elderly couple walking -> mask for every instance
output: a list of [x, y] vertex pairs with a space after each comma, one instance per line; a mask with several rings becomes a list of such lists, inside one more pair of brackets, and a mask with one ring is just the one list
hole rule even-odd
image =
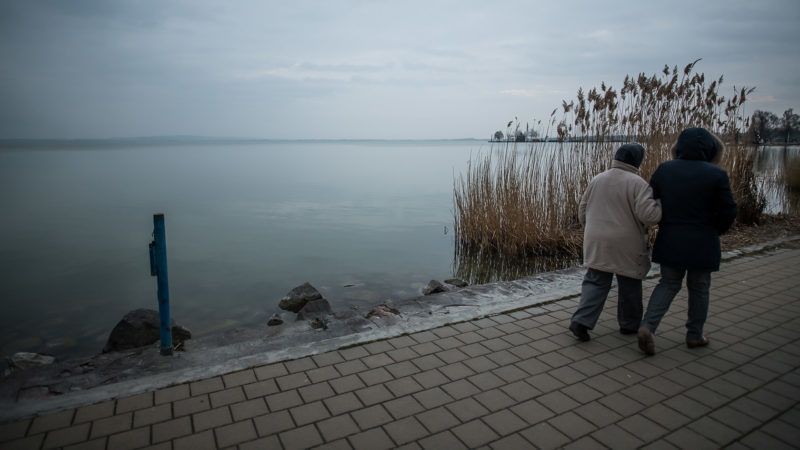
[[[611, 287], [612, 277], [616, 274], [619, 295], [617, 317], [621, 334], [637, 334], [639, 348], [649, 356], [655, 353], [654, 335], [662, 318], [682, 286], [684, 276], [688, 290], [688, 319], [686, 323], [686, 345], [690, 348], [706, 346], [709, 341], [702, 332], [708, 311], [711, 272], [719, 270], [721, 254], [719, 236], [728, 230], [736, 216], [736, 209], [726, 172], [716, 165], [724, 150], [723, 142], [703, 128], [688, 128], [681, 133], [672, 149], [674, 159], [661, 164], [653, 174], [649, 184], [639, 176], [639, 168], [644, 158], [645, 150], [640, 144], [625, 144], [617, 150], [610, 169], [592, 179], [580, 202], [579, 219], [585, 227], [583, 249], [584, 261], [588, 269], [583, 281], [580, 303], [572, 318], [569, 328], [578, 340], [590, 341], [589, 331], [595, 327]], [[647, 227], [659, 224], [651, 260], [660, 264], [661, 277], [650, 298], [643, 316], [642, 282], [651, 267]]]

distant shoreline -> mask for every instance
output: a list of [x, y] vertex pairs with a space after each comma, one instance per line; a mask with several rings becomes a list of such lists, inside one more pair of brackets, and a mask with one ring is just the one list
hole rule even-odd
[[62, 139], [58, 138], [38, 139], [20, 138], [0, 139], [0, 148], [21, 147], [77, 146], [83, 146], [88, 145], [93, 146], [115, 144], [138, 145], [183, 144], [244, 144], [267, 143], [365, 143], [374, 142], [397, 143], [436, 142], [483, 142], [483, 139], [469, 138], [435, 139], [352, 139], [348, 138], [338, 139], [290, 139], [256, 138], [211, 137], [195, 136], [153, 136], [151, 137], [94, 138]]

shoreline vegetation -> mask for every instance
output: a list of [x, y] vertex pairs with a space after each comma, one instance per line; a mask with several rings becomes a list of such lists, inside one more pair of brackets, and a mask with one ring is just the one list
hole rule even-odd
[[739, 210], [736, 223], [739, 227], [757, 225], [762, 221], [767, 202], [767, 195], [799, 190], [800, 168], [797, 163], [788, 164], [784, 173], [757, 179], [754, 168], [758, 145], [752, 135], [754, 129], [750, 118], [745, 115], [745, 102], [755, 87], [734, 87], [730, 99], [721, 94], [722, 76], [713, 79], [694, 71], [697, 60], [682, 68], [665, 66], [659, 74], [625, 76], [620, 90], [603, 83], [587, 90], [579, 88], [575, 99], [563, 101], [543, 126], [540, 120], [533, 132], [527, 125], [523, 133], [519, 121], [509, 121], [506, 133], [496, 132], [493, 138], [511, 135], [520, 140], [493, 142], [500, 145], [470, 160], [466, 172], [455, 177], [453, 192], [454, 206], [455, 274], [471, 283], [492, 281], [511, 268], [523, 274], [525, 265], [542, 265], [551, 270], [581, 261], [583, 238], [577, 211], [581, 196], [591, 178], [608, 168], [614, 151], [622, 137], [635, 137], [648, 150], [641, 168], [641, 176], [647, 181], [661, 162], [672, 158], [671, 148], [678, 134], [685, 128], [694, 126], [707, 128], [725, 141], [726, 151], [719, 164], [728, 172]]

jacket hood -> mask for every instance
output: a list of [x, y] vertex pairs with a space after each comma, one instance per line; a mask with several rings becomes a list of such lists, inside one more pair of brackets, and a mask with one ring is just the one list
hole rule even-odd
[[704, 128], [687, 128], [681, 132], [672, 150], [674, 159], [695, 160], [715, 163], [719, 161], [724, 151], [724, 146], [718, 138]]
[[637, 143], [628, 143], [630, 144], [625, 144], [618, 148], [615, 154], [614, 159], [625, 163], [637, 168], [640, 166], [644, 158], [645, 150], [643, 146]]

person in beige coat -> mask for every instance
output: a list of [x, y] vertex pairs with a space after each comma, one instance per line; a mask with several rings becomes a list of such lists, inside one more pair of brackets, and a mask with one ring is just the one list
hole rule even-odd
[[650, 268], [650, 257], [647, 233], [647, 227], [657, 224], [661, 218], [661, 202], [654, 199], [652, 190], [646, 181], [639, 176], [639, 167], [644, 158], [645, 150], [641, 145], [636, 143], [622, 145], [616, 152], [610, 169], [598, 175], [592, 179], [582, 197], [579, 207], [579, 221], [585, 226], [583, 248], [584, 263], [588, 268], [583, 281], [580, 303], [571, 320], [569, 328], [580, 341], [590, 341], [588, 331], [594, 328], [610, 291], [613, 277], [617, 277], [619, 295], [617, 317], [621, 334], [635, 334], [639, 328], [642, 316], [642, 282]]

